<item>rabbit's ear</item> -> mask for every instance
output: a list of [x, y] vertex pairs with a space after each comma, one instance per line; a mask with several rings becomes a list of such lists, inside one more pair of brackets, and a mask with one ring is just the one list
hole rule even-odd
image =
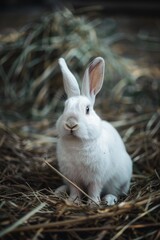
[[68, 98], [71, 97], [75, 96], [79, 96], [80, 94], [80, 90], [76, 79], [69, 69], [64, 59], [62, 58], [59, 59], [59, 63], [63, 76], [63, 78], [64, 88]]
[[99, 57], [97, 57], [92, 61], [86, 70], [84, 76], [82, 84], [82, 94], [88, 97], [92, 102], [94, 105], [95, 97], [100, 90], [102, 86], [104, 77], [105, 63], [103, 58]]

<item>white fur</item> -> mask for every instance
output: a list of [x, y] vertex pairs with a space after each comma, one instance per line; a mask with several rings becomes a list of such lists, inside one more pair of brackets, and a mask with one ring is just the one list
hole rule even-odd
[[[94, 201], [99, 203], [103, 192], [104, 198], [108, 205], [112, 205], [116, 203], [118, 195], [127, 194], [130, 185], [130, 181], [132, 173], [132, 162], [127, 152], [120, 136], [114, 127], [110, 123], [101, 120], [95, 112], [93, 108], [95, 97], [102, 85], [104, 72], [104, 60], [99, 57], [92, 62], [86, 70], [83, 81], [82, 87], [82, 91], [85, 96], [79, 95], [79, 87], [74, 82], [73, 77], [72, 79], [72, 84], [65, 75], [68, 74], [69, 68], [65, 71], [63, 65], [64, 61], [61, 60], [61, 68], [63, 68], [63, 78], [65, 82], [65, 90], [68, 96], [63, 113], [57, 121], [57, 129], [59, 137], [57, 147], [57, 155], [60, 171], [68, 178], [80, 187], [85, 190]], [[70, 199], [73, 201], [77, 199], [81, 200], [81, 193], [73, 186], [67, 182], [65, 182], [70, 192]], [[78, 87], [78, 89], [70, 92], [73, 83], [74, 89]], [[87, 106], [89, 106], [89, 114], [86, 113]]]

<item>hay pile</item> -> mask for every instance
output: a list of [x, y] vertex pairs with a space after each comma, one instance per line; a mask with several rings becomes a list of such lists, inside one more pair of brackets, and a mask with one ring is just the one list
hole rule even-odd
[[[85, 239], [90, 240], [113, 239], [160, 239], [160, 233], [160, 113], [159, 109], [160, 97], [160, 81], [143, 75], [143, 71], [138, 68], [140, 75], [128, 74], [123, 65], [125, 61], [113, 53], [109, 44], [98, 38], [95, 29], [98, 22], [94, 21], [90, 23], [82, 18], [75, 17], [67, 10], [52, 14], [31, 25], [24, 27], [21, 31], [5, 36], [1, 36], [0, 67], [1, 86], [0, 93], [1, 102], [0, 143], [0, 238], [5, 239]], [[57, 138], [54, 123], [61, 110], [63, 93], [57, 61], [57, 57], [64, 56], [73, 70], [81, 75], [90, 57], [101, 55], [106, 59], [108, 72], [104, 88], [107, 86], [107, 91], [103, 91], [98, 99], [97, 110], [102, 113], [104, 118], [112, 122], [119, 130], [133, 159], [134, 165], [134, 173], [129, 194], [126, 198], [122, 198], [116, 206], [111, 207], [103, 206], [90, 208], [84, 204], [80, 206], [69, 205], [65, 196], [60, 199], [55, 196], [54, 191], [56, 187], [60, 185], [62, 180], [52, 167], [57, 168], [55, 152]], [[135, 72], [135, 66], [129, 66], [131, 73]], [[114, 81], [111, 80], [114, 75]]]

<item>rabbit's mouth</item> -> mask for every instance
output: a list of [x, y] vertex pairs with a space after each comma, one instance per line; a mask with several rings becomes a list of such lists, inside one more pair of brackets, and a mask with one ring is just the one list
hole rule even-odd
[[71, 129], [70, 131], [70, 135], [74, 135], [74, 131]]
[[71, 122], [72, 123], [68, 122], [70, 123], [66, 122], [64, 126], [65, 131], [67, 135], [71, 136], [78, 137], [77, 134], [77, 130], [79, 129], [79, 125], [77, 123], [75, 124], [74, 122], [74, 124]]
[[75, 131], [71, 129], [69, 133], [70, 136], [77, 137], [76, 131]]
[[67, 137], [72, 138], [79, 138], [79, 137], [76, 131], [72, 130], [68, 131], [68, 133], [66, 135]]

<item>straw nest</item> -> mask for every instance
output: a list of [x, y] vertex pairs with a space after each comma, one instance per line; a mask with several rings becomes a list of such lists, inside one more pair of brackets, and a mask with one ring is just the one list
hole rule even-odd
[[[1, 239], [86, 239], [90, 240], [113, 239], [160, 239], [160, 233], [160, 113], [158, 108], [160, 100], [160, 82], [156, 79], [143, 75], [143, 71], [137, 66], [139, 76], [135, 73], [135, 67], [131, 66], [129, 61], [127, 64], [130, 69], [130, 75], [124, 67], [125, 60], [117, 56], [111, 49], [110, 44], [115, 41], [115, 36], [111, 35], [106, 42], [102, 33], [98, 37], [96, 27], [100, 22], [97, 20], [90, 23], [83, 18], [73, 16], [70, 11], [67, 10], [48, 15], [35, 23], [9, 35], [2, 35], [0, 49], [0, 77], [1, 85], [0, 94], [1, 98], [0, 147], [0, 235]], [[54, 123], [61, 110], [63, 94], [60, 72], [57, 63], [57, 57], [64, 56], [75, 73], [81, 74], [90, 58], [101, 54], [106, 59], [108, 72], [104, 88], [108, 88], [98, 97], [97, 111], [101, 113], [102, 117], [112, 122], [118, 129], [134, 162], [134, 171], [130, 191], [127, 197], [120, 199], [118, 204], [112, 207], [102, 206], [90, 208], [85, 203], [79, 206], [70, 204], [67, 200], [67, 196], [55, 197], [54, 190], [61, 184], [62, 179], [56, 170], [57, 164], [55, 152], [57, 136]]]

